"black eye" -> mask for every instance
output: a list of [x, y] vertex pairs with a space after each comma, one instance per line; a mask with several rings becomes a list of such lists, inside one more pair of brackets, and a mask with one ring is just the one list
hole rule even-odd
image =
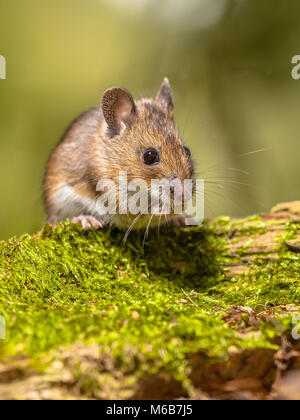
[[190, 158], [191, 154], [190, 149], [184, 146], [184, 148], [187, 158]]
[[143, 155], [143, 160], [146, 165], [151, 165], [155, 164], [159, 162], [159, 153], [156, 149], [152, 148], [150, 148], [146, 150]]

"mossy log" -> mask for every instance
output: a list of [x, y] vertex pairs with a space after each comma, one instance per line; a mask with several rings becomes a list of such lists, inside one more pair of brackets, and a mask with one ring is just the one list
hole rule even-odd
[[115, 398], [127, 399], [202, 398], [300, 398], [300, 342], [296, 316], [300, 314], [300, 245], [297, 236], [300, 231], [300, 202], [279, 204], [269, 213], [241, 219], [225, 217], [205, 222], [202, 226], [178, 229], [164, 228], [159, 235], [154, 230], [143, 247], [143, 233], [133, 232], [122, 246], [123, 233], [115, 229], [85, 232], [67, 221], [58, 225], [47, 225], [35, 236], [26, 235], [0, 242], [0, 313], [6, 321], [6, 339], [0, 341], [0, 398], [32, 399]]

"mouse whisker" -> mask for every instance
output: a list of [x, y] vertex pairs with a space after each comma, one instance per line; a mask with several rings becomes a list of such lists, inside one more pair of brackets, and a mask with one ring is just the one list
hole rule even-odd
[[154, 214], [152, 214], [149, 219], [149, 221], [146, 227], [144, 236], [143, 241], [142, 247], [144, 248], [145, 242], [148, 237], [150, 225], [153, 217], [154, 217]]
[[205, 191], [205, 206], [207, 202], [208, 202], [213, 204], [215, 200], [219, 206], [222, 202], [222, 207], [224, 204], [224, 199], [228, 200], [238, 212], [239, 213], [243, 210], [242, 206], [238, 205], [232, 198], [227, 195], [225, 190], [220, 190], [216, 191], [216, 190], [211, 189]]
[[122, 241], [122, 245], [125, 245], [126, 241], [127, 241], [128, 237], [134, 226], [142, 215], [142, 213], [139, 213], [137, 216], [130, 225], [127, 230], [124, 236]]
[[232, 184], [249, 187], [249, 188], [253, 188], [259, 190], [260, 190], [260, 188], [256, 186], [246, 183], [238, 181], [231, 179], [226, 179], [212, 178], [207, 181], [204, 181], [204, 183], [209, 184], [214, 184], [219, 183], [219, 184], [223, 183]]
[[202, 172], [212, 169], [223, 163], [229, 162], [233, 159], [237, 159], [254, 155], [260, 153], [272, 150], [271, 148], [261, 148], [255, 150], [237, 155], [231, 158], [226, 159], [208, 167], [203, 169]]
[[198, 175], [214, 172], [213, 171], [223, 172], [224, 171], [228, 171], [240, 173], [240, 174], [250, 176], [251, 174], [249, 171], [243, 170], [239, 168], [230, 167], [228, 168], [212, 168], [205, 171], [195, 171], [195, 174]]
[[162, 216], [160, 214], [157, 226], [157, 238], [159, 238], [160, 231], [160, 227], [161, 219]]

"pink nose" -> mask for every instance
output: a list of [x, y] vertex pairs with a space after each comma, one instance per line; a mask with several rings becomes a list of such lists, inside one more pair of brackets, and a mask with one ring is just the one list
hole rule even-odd
[[187, 201], [191, 199], [193, 194], [193, 189], [192, 180], [187, 180], [188, 182], [180, 181], [178, 180], [179, 183], [181, 183], [181, 188], [178, 188], [178, 189], [173, 185], [170, 186], [170, 194], [172, 199], [176, 198], [183, 201]]

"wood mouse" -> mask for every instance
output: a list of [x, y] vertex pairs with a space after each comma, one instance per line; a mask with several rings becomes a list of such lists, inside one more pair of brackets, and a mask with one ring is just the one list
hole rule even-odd
[[[96, 190], [99, 179], [113, 179], [117, 184], [119, 171], [126, 171], [129, 181], [140, 178], [146, 181], [149, 187], [151, 179], [190, 179], [194, 180], [193, 163], [189, 149], [184, 146], [174, 122], [172, 93], [169, 80], [165, 78], [155, 98], [144, 98], [135, 101], [132, 96], [125, 88], [113, 87], [104, 92], [100, 105], [89, 110], [78, 117], [69, 127], [48, 160], [44, 182], [44, 199], [48, 222], [53, 223], [68, 218], [74, 223], [81, 224], [84, 231], [92, 227], [98, 230], [107, 223], [122, 228], [133, 227], [137, 228], [157, 224], [161, 219], [161, 215], [142, 214], [118, 214], [103, 216], [97, 209], [97, 201], [102, 193]], [[184, 217], [171, 214], [164, 217], [163, 221], [172, 219], [175, 226], [184, 225]]]

